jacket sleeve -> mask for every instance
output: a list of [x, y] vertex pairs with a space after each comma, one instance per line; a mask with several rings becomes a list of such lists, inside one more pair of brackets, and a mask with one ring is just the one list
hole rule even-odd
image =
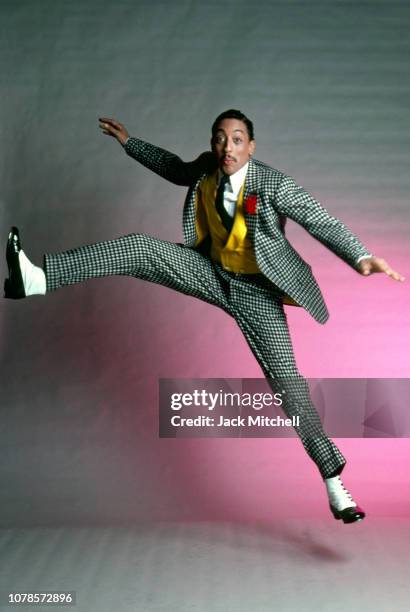
[[296, 184], [292, 177], [284, 175], [276, 192], [275, 199], [275, 206], [279, 213], [287, 216], [305, 228], [309, 233], [356, 270], [359, 260], [363, 257], [371, 255], [357, 237], [338, 219], [332, 216], [302, 187]]
[[159, 147], [153, 145], [137, 138], [130, 137], [125, 144], [124, 148], [127, 154], [150, 170], [167, 180], [175, 184], [185, 186], [189, 186], [193, 184], [201, 174], [211, 172], [216, 168], [216, 161], [211, 151], [202, 153], [197, 159], [191, 162], [184, 162], [176, 155]]

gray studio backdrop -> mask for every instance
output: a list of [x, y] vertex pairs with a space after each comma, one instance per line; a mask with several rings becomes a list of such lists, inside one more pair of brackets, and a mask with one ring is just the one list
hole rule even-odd
[[[184, 189], [170, 186], [128, 159], [118, 143], [98, 131], [98, 116], [111, 115], [124, 123], [131, 133], [191, 159], [208, 147], [211, 122], [219, 112], [234, 105], [255, 119], [259, 158], [285, 171], [332, 202], [336, 213], [343, 207], [344, 218], [359, 221], [363, 213], [373, 225], [385, 215], [399, 227], [408, 227], [408, 127], [409, 87], [408, 66], [410, 10], [408, 2], [268, 1], [196, 1], [0, 0], [0, 46], [1, 120], [0, 194], [2, 237], [12, 223], [20, 226], [26, 250], [38, 264], [44, 254], [141, 230], [172, 241], [182, 241], [180, 212]], [[195, 478], [176, 467], [190, 464], [189, 441], [183, 446], [166, 446], [157, 437], [157, 377], [219, 376], [224, 356], [223, 330], [226, 316], [195, 301], [137, 281], [116, 277], [60, 290], [47, 298], [2, 304], [0, 524], [119, 521], [130, 519], [208, 516], [219, 514], [204, 493], [191, 494]], [[373, 195], [378, 194], [377, 202], [389, 201], [389, 211], [375, 208]], [[216, 341], [215, 359], [202, 349]], [[244, 373], [229, 367], [222, 375], [240, 376]]]

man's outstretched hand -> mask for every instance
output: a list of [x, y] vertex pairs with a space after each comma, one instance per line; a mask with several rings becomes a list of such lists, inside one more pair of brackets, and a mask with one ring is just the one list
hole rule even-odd
[[384, 259], [377, 257], [372, 257], [366, 258], [361, 260], [358, 265], [358, 270], [360, 274], [367, 276], [373, 273], [379, 273], [381, 272], [386, 274], [396, 281], [403, 281], [406, 279], [402, 275], [392, 269], [387, 263]]
[[113, 118], [102, 117], [98, 119], [100, 123], [99, 126], [103, 131], [104, 134], [111, 136], [116, 138], [123, 146], [129, 136], [128, 132], [124, 126]]

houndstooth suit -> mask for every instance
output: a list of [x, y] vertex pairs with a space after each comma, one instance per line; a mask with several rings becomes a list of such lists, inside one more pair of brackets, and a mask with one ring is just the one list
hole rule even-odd
[[[318, 322], [325, 323], [328, 318], [328, 312], [322, 294], [309, 266], [288, 242], [283, 231], [283, 217], [289, 217], [299, 224], [352, 267], [356, 269], [357, 259], [369, 253], [354, 234], [339, 220], [332, 216], [305, 190], [296, 184], [292, 178], [260, 161], [250, 159], [245, 183], [244, 200], [251, 194], [257, 194], [257, 214], [244, 213], [248, 231], [247, 235], [254, 245], [257, 262], [262, 273], [309, 312]], [[195, 224], [195, 194], [202, 179], [209, 173], [216, 169], [215, 157], [209, 152], [204, 153], [194, 162], [184, 164], [176, 155], [138, 139], [130, 138], [124, 148], [129, 155], [164, 178], [176, 184], [189, 186], [183, 213], [183, 225], [185, 245], [191, 247], [195, 246], [197, 239]]]
[[323, 324], [329, 316], [322, 295], [309, 266], [291, 246], [283, 234], [283, 216], [292, 218], [354, 267], [357, 259], [368, 253], [355, 236], [338, 220], [332, 217], [304, 190], [296, 185], [291, 178], [259, 161], [250, 160], [246, 178], [244, 198], [249, 194], [256, 194], [258, 204], [256, 214], [245, 213], [248, 235], [254, 245], [261, 274], [238, 274], [224, 270], [220, 265], [194, 248], [197, 241], [195, 226], [195, 193], [203, 177], [217, 169], [215, 159], [211, 153], [203, 153], [195, 162], [184, 163], [175, 155], [138, 139], [130, 138], [125, 147], [127, 153], [150, 169], [171, 182], [189, 187], [183, 214], [184, 244], [176, 244], [142, 234], [131, 234], [118, 239], [81, 247], [61, 253], [44, 255], [44, 266], [48, 291], [92, 278], [117, 274], [128, 275], [157, 283], [208, 302], [222, 308], [236, 320], [259, 364], [274, 390], [285, 390], [283, 409], [288, 416], [299, 415], [301, 426], [296, 430], [307, 452], [325, 478], [341, 472], [346, 462], [340, 451], [324, 432], [318, 415], [310, 399], [308, 386], [297, 370], [283, 305], [283, 295], [288, 294]]

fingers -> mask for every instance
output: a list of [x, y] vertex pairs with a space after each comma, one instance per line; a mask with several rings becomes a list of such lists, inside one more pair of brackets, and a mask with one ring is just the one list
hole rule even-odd
[[386, 271], [385, 269], [385, 273], [392, 278], [397, 281], [403, 282], [405, 279], [406, 278], [396, 271], [392, 270], [389, 266]]
[[366, 276], [370, 274], [379, 272], [384, 273], [390, 277], [394, 280], [403, 282], [406, 278], [396, 271], [392, 269], [383, 258], [374, 258], [367, 260], [363, 260], [361, 263], [361, 273]]
[[123, 127], [120, 123], [115, 120], [110, 118], [103, 117], [99, 119], [100, 123], [99, 126], [105, 134], [113, 136], [117, 136], [121, 131]]
[[120, 144], [124, 146], [130, 136], [124, 125], [117, 121], [113, 118], [107, 117], [99, 117], [99, 126], [102, 130], [104, 134], [116, 138]]
[[119, 122], [112, 118], [104, 117], [99, 118], [99, 120], [101, 123], [108, 124], [116, 128], [116, 129], [120, 129], [122, 126]]
[[360, 262], [360, 273], [363, 275], [368, 275], [371, 273], [372, 267], [369, 260], [365, 259]]
[[390, 277], [394, 280], [402, 282], [405, 280], [403, 276], [399, 273], [391, 268], [385, 260], [381, 259], [379, 260], [378, 261], [379, 267], [379, 271], [384, 273]]

